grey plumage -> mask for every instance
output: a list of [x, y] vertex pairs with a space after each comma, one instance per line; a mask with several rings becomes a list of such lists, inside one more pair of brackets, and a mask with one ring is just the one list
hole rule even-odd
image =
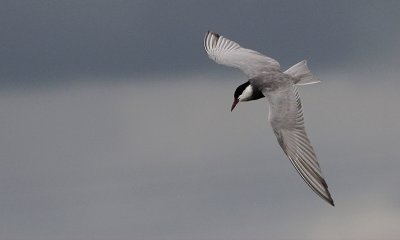
[[279, 63], [275, 60], [253, 50], [242, 48], [239, 44], [212, 32], [207, 32], [204, 41], [204, 46], [207, 53], [211, 59], [220, 64], [241, 69], [249, 78], [250, 87], [241, 99], [235, 99], [236, 103], [240, 101], [250, 101], [258, 98], [247, 96], [260, 91], [267, 99], [269, 103], [269, 121], [281, 147], [297, 171], [310, 188], [322, 198], [332, 205], [334, 205], [333, 201], [321, 171], [316, 155], [305, 131], [304, 122], [303, 110], [298, 91], [296, 85], [304, 85], [319, 82], [311, 73], [308, 68], [306, 61], [302, 61], [290, 68], [284, 72], [281, 71]]

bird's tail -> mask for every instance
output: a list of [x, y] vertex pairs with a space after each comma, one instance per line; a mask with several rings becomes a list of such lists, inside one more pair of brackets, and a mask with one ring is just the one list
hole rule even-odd
[[305, 85], [312, 84], [320, 82], [316, 77], [314, 77], [310, 71], [307, 66], [307, 62], [308, 61], [304, 60], [294, 65], [288, 69], [283, 73], [285, 73], [295, 78], [295, 84], [298, 85]]

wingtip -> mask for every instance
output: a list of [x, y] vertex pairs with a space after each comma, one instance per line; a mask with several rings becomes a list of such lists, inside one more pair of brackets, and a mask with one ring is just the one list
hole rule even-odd
[[330, 205], [335, 206], [335, 204], [332, 197], [331, 196], [328, 190], [326, 188], [328, 195], [329, 196], [323, 197], [325, 201], [326, 200]]
[[219, 34], [213, 31], [209, 30], [208, 30], [205, 35], [206, 37], [210, 35], [212, 35], [216, 37], [217, 38], [221, 37], [220, 36]]
[[330, 205], [335, 206], [333, 199], [328, 189], [328, 186], [325, 180], [323, 179], [322, 178], [322, 183], [325, 187], [326, 193], [326, 195], [320, 195], [323, 199], [329, 203]]
[[[215, 41], [219, 41], [218, 40], [221, 36], [219, 34], [212, 31], [208, 30], [205, 35], [203, 42], [205, 51], [208, 52], [208, 50], [212, 47], [212, 43]], [[215, 37], [216, 40], [212, 40], [212, 37]]]

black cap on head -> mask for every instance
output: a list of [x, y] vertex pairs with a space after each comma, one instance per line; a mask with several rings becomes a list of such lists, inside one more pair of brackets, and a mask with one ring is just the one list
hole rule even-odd
[[240, 85], [240, 87], [239, 85], [235, 91], [234, 96], [235, 99], [239, 99], [238, 98], [243, 92], [246, 88], [246, 87], [250, 85], [250, 82], [246, 81], [248, 82], [246, 82], [243, 84]]

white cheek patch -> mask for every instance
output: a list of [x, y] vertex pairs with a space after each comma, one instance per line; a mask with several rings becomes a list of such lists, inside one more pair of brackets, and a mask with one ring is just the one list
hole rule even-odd
[[249, 87], [248, 85], [239, 97], [239, 100], [242, 101], [246, 101], [250, 99], [253, 93], [253, 88], [250, 84]]

